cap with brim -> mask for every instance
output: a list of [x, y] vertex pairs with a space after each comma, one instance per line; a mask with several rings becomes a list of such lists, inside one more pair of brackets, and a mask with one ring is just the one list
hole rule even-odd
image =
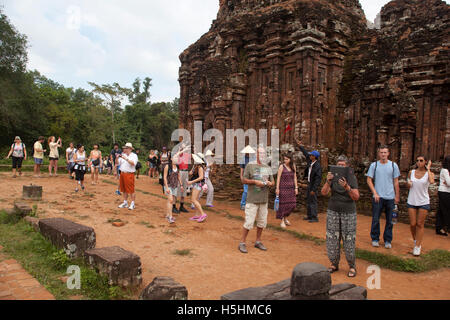
[[321, 157], [320, 156], [320, 153], [317, 151], [313, 151], [308, 154], [311, 155], [317, 158]]
[[130, 143], [126, 143], [126, 145], [121, 148], [124, 149], [130, 149], [134, 150], [133, 145]]
[[195, 164], [204, 164], [204, 162], [197, 154], [193, 154], [192, 156]]
[[256, 151], [250, 146], [248, 146], [242, 150], [241, 153], [242, 154], [256, 154]]

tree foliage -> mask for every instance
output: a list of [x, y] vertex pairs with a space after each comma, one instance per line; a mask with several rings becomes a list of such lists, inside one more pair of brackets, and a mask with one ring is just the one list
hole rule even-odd
[[102, 149], [109, 151], [114, 142], [122, 144], [129, 142], [142, 149], [159, 148], [170, 143], [170, 135], [178, 126], [178, 98], [171, 102], [150, 103], [152, 79], [148, 77], [143, 80], [137, 78], [129, 89], [122, 87], [117, 83], [101, 85], [91, 82], [92, 91], [81, 89], [67, 88], [35, 71], [26, 71], [27, 53], [27, 45], [26, 36], [19, 33], [0, 9], [0, 133], [0, 149], [9, 148], [15, 136], [19, 135], [30, 148], [39, 135], [61, 137], [65, 146], [70, 142], [81, 143], [89, 149], [95, 144], [99, 144]]

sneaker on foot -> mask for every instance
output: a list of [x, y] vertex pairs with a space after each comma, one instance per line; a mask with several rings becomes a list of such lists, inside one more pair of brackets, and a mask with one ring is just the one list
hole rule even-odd
[[120, 196], [121, 194], [121, 193], [118, 189], [117, 191], [116, 189], [115, 194]]
[[174, 217], [173, 217], [169, 219], [169, 223], [172, 224], [176, 222], [174, 221], [176, 221]]
[[380, 241], [372, 241], [372, 246], [377, 248], [380, 247], [379, 242]]
[[122, 203], [119, 207], [119, 208], [123, 209], [124, 208], [128, 208], [129, 207], [127, 202]]
[[248, 252], [247, 248], [245, 243], [240, 243], [238, 248], [241, 253], [247, 254]]
[[267, 251], [267, 248], [261, 243], [263, 242], [256, 242], [255, 244], [255, 248], [259, 249], [263, 251]]
[[196, 221], [201, 217], [199, 216], [194, 216], [189, 219], [191, 221]]
[[421, 247], [417, 247], [417, 245], [414, 249], [413, 255], [417, 257], [419, 257], [421, 254]]
[[245, 205], [241, 205], [240, 209], [243, 211], [245, 211]]
[[130, 210], [134, 210], [135, 208], [135, 204], [132, 202], [128, 209]]
[[79, 191], [78, 187], [77, 189], [76, 187], [75, 192], [78, 193]]
[[385, 248], [388, 249], [392, 249], [392, 244], [388, 242], [386, 243], [385, 244]]
[[183, 207], [185, 206], [180, 206], [179, 211], [185, 213], [189, 213], [189, 211], [185, 208]]
[[174, 205], [172, 208], [172, 213], [176, 214], [180, 214], [180, 212]]

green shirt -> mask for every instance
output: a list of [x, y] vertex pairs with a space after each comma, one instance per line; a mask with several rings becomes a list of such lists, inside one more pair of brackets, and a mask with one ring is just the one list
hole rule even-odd
[[[266, 181], [274, 182], [271, 168], [269, 166], [261, 164], [261, 165], [254, 163], [249, 163], [245, 169], [244, 174], [244, 178], [249, 180]], [[247, 203], [257, 204], [261, 204], [268, 203], [268, 199], [269, 187], [259, 187], [255, 185], [249, 185], [247, 199]]]

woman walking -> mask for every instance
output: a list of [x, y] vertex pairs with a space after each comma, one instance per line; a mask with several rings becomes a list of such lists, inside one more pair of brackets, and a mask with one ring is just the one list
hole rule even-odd
[[75, 192], [78, 192], [79, 190], [78, 186], [80, 185], [82, 190], [85, 190], [84, 181], [84, 176], [86, 172], [86, 154], [85, 149], [83, 145], [79, 144], [77, 147], [77, 151], [75, 152], [74, 159], [75, 167], [74, 165], [75, 173], [76, 187]]
[[91, 180], [92, 180], [91, 184], [93, 185], [98, 184], [99, 173], [100, 167], [101, 169], [103, 165], [102, 160], [102, 154], [100, 150], [99, 151], [99, 146], [100, 145], [96, 144], [93, 146], [95, 150], [92, 150], [89, 157], [88, 162], [90, 164], [91, 172]]
[[[327, 235], [326, 239], [327, 243], [327, 253], [332, 265], [328, 270], [331, 273], [337, 272], [339, 268], [341, 249], [340, 244], [342, 239], [347, 261], [349, 265], [348, 277], [353, 278], [357, 276], [355, 248], [356, 240], [356, 227], [357, 223], [356, 204], [360, 197], [357, 180], [353, 171], [349, 169], [347, 179], [343, 178], [338, 181], [334, 181], [334, 175], [328, 172], [327, 181], [322, 190], [322, 196], [328, 196], [331, 190], [331, 197], [329, 201], [327, 215]], [[345, 156], [340, 156], [337, 161], [337, 166], [342, 167], [349, 167], [349, 159]]]
[[165, 192], [167, 196], [167, 213], [166, 218], [170, 224], [175, 223], [175, 219], [173, 216], [173, 211], [172, 209], [175, 204], [175, 200], [178, 193], [178, 188], [184, 189], [181, 183], [179, 172], [179, 169], [177, 164], [178, 158], [175, 156], [171, 162], [165, 167], [163, 175], [164, 175], [164, 182]]
[[25, 145], [22, 142], [21, 138], [18, 136], [16, 136], [13, 144], [12, 145], [10, 150], [6, 158], [7, 160], [12, 154], [12, 168], [13, 178], [17, 177], [16, 173], [16, 169], [19, 173], [19, 176], [22, 176], [22, 170], [21, 172], [22, 165], [22, 161], [27, 159], [27, 154]]
[[203, 165], [204, 163], [202, 159], [198, 155], [194, 154], [192, 156], [194, 160], [194, 166], [192, 170], [193, 173], [191, 179], [187, 184], [192, 187], [191, 196], [191, 200], [194, 205], [199, 211], [201, 215], [190, 218], [191, 221], [196, 221], [200, 223], [204, 222], [207, 218], [207, 216], [204, 212], [198, 199], [204, 183], [204, 174], [205, 170]]
[[297, 200], [296, 198], [298, 194], [298, 187], [296, 169], [295, 165], [293, 162], [293, 158], [291, 154], [287, 154], [283, 156], [283, 160], [284, 164], [279, 167], [277, 178], [277, 185], [276, 194], [279, 199], [279, 208], [277, 212], [277, 219], [281, 220], [281, 227], [284, 229], [291, 224], [287, 219], [290, 215], [295, 209]]
[[54, 170], [54, 176], [57, 177], [59, 154], [58, 148], [62, 148], [62, 142], [60, 137], [55, 143], [56, 138], [52, 135], [48, 140], [48, 142], [50, 150], [49, 158], [50, 162], [49, 167], [49, 175], [52, 176], [52, 167]]
[[443, 163], [443, 167], [440, 174], [439, 200], [439, 208], [436, 219], [436, 234], [441, 236], [445, 236], [447, 237], [450, 230], [450, 176], [449, 172], [450, 168], [450, 156], [446, 156]]
[[434, 175], [431, 171], [432, 162], [428, 161], [428, 166], [426, 166], [426, 160], [424, 156], [419, 156], [417, 159], [417, 169], [409, 172], [408, 179], [408, 187], [410, 190], [407, 204], [410, 217], [410, 223], [411, 231], [414, 242], [413, 256], [420, 256], [421, 252], [424, 233], [425, 223], [427, 216], [431, 210], [429, 193], [428, 192], [430, 184], [434, 184]]

